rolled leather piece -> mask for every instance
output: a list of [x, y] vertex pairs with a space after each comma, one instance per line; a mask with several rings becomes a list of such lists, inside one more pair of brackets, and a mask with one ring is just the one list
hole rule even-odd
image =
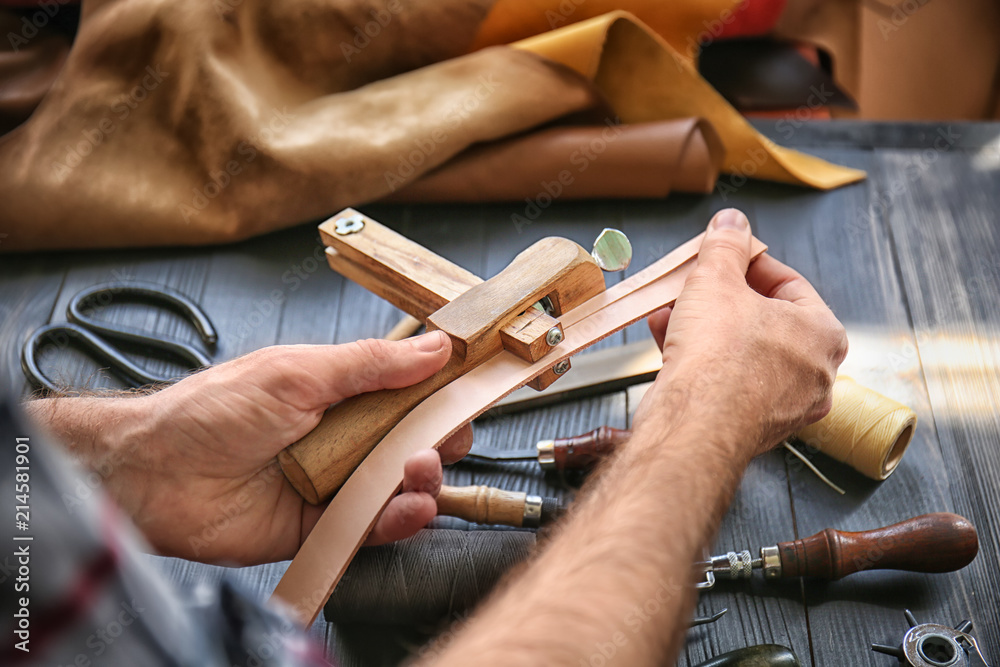
[[399, 202], [432, 202], [519, 201], [547, 196], [553, 199], [663, 197], [672, 191], [708, 193], [714, 188], [724, 153], [722, 144], [712, 126], [700, 118], [633, 124], [553, 128], [472, 148], [390, 196], [387, 200]]
[[625, 11], [611, 13], [518, 42], [512, 46], [530, 51], [571, 68], [591, 80], [624, 124], [691, 116], [705, 117], [718, 133], [725, 148], [723, 171], [744, 178], [751, 177], [824, 189], [835, 188], [864, 179], [866, 172], [832, 164], [814, 156], [781, 147], [763, 136], [696, 72], [693, 66], [661, 37]]
[[347, 570], [324, 609], [325, 620], [336, 623], [358, 623], [378, 625], [435, 625], [471, 608], [488, 594], [508, 570], [527, 559], [536, 542], [534, 532], [509, 530], [465, 530], [425, 529], [410, 538], [386, 545], [361, 549]]

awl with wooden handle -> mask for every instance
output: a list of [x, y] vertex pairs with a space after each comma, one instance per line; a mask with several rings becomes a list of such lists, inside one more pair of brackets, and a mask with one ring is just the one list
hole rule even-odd
[[754, 559], [749, 551], [727, 553], [698, 564], [704, 570], [706, 578], [699, 588], [711, 588], [717, 579], [749, 579], [754, 569], [761, 569], [767, 579], [807, 577], [835, 580], [850, 574], [866, 570], [884, 569], [931, 573], [950, 572], [963, 568], [974, 559], [978, 551], [978, 536], [975, 528], [966, 518], [950, 513], [934, 513], [914, 517], [890, 526], [862, 532], [844, 532], [833, 529], [827, 529], [807, 538], [761, 548], [759, 558]]
[[563, 504], [556, 499], [484, 486], [452, 487], [444, 485], [437, 497], [438, 515], [452, 516], [476, 523], [520, 527], [538, 527], [549, 523], [560, 516], [564, 510]]
[[606, 426], [602, 426], [589, 432], [573, 437], [542, 440], [532, 449], [507, 450], [476, 444], [469, 451], [466, 458], [492, 461], [537, 461], [545, 470], [578, 470], [590, 468], [603, 458], [610, 454], [631, 436], [631, 431]]

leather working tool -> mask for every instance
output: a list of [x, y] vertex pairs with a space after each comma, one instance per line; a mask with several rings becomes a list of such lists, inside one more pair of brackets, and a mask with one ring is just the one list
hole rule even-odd
[[75, 344], [107, 366], [133, 387], [170, 382], [175, 378], [152, 374], [135, 364], [107, 341], [112, 340], [131, 350], [182, 362], [187, 368], [194, 369], [210, 365], [210, 358], [198, 349], [178, 339], [162, 334], [154, 334], [118, 324], [112, 325], [93, 316], [95, 311], [118, 301], [137, 301], [174, 310], [190, 321], [210, 351], [217, 344], [218, 336], [206, 313], [195, 303], [183, 294], [166, 286], [140, 282], [106, 282], [86, 289], [73, 296], [67, 307], [67, 323], [45, 325], [39, 328], [28, 337], [22, 349], [21, 362], [24, 373], [32, 384], [56, 392], [61, 389], [40, 368], [37, 358], [48, 342], [61, 348]]
[[947, 626], [930, 623], [919, 624], [914, 616], [908, 609], [903, 612], [911, 627], [905, 634], [899, 647], [872, 644], [872, 650], [898, 658], [900, 664], [916, 667], [990, 667], [977, 641], [970, 633], [972, 629], [972, 622], [967, 620], [961, 622], [953, 628]]
[[603, 458], [611, 453], [631, 436], [631, 431], [606, 426], [602, 426], [587, 433], [572, 437], [541, 440], [532, 449], [506, 450], [479, 444], [473, 445], [465, 458], [491, 461], [537, 461], [544, 470], [582, 470], [590, 468]]
[[475, 523], [530, 528], [536, 528], [550, 523], [559, 517], [565, 510], [564, 504], [558, 499], [545, 497], [484, 486], [455, 487], [443, 485], [437, 497], [438, 515], [451, 516]]
[[[284, 604], [303, 626], [313, 622], [384, 507], [401, 487], [403, 466], [412, 453], [437, 446], [508, 393], [540, 377], [546, 377], [576, 353], [673, 302], [681, 292], [702, 243], [704, 233], [683, 244], [649, 266], [559, 316], [564, 339], [536, 362], [528, 362], [504, 350], [428, 396], [399, 421], [345, 482], [294, 557], [271, 598]], [[767, 248], [754, 238], [751, 243], [751, 259], [760, 255]], [[386, 245], [382, 263], [394, 260], [391, 243]], [[439, 263], [444, 261], [416, 245], [424, 258]], [[411, 267], [418, 259], [411, 255], [407, 261]], [[418, 295], [429, 294], [421, 285]], [[355, 271], [364, 278], [367, 272]]]
[[797, 656], [788, 647], [772, 644], [761, 644], [731, 651], [700, 663], [694, 667], [801, 667], [801, 663]]
[[[614, 230], [603, 231], [590, 254], [569, 239], [545, 238], [517, 256], [503, 272], [486, 282], [354, 210], [348, 208], [319, 226], [331, 267], [424, 322], [429, 329], [443, 329], [452, 339], [453, 354], [447, 365], [431, 378], [411, 387], [370, 393], [343, 401], [330, 409], [315, 430], [279, 454], [279, 461], [287, 478], [304, 499], [316, 505], [329, 498], [389, 430], [413, 407], [439, 388], [506, 349], [529, 364], [540, 360], [564, 339], [558, 316], [605, 291], [603, 270], [621, 270], [627, 266], [632, 252], [624, 235]], [[536, 378], [531, 386], [542, 389], [570, 369], [566, 359]]]
[[716, 578], [729, 579], [750, 579], [754, 569], [762, 569], [765, 578], [770, 580], [794, 577], [811, 577], [834, 580], [859, 571], [882, 569], [891, 569], [930, 573], [950, 572], [963, 568], [974, 559], [978, 551], [978, 537], [974, 526], [965, 518], [951, 513], [934, 513], [914, 517], [890, 526], [862, 532], [844, 532], [828, 528], [810, 537], [759, 549], [761, 557], [754, 559], [749, 551], [733, 552], [711, 558], [697, 565], [704, 573], [706, 579], [697, 586], [704, 589], [713, 588]]

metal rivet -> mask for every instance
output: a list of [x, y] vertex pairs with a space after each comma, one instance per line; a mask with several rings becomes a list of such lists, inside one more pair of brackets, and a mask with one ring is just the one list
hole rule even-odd
[[564, 337], [562, 332], [559, 327], [553, 327], [546, 333], [546, 342], [549, 346], [553, 346], [557, 345], [562, 342]]
[[335, 225], [335, 232], [339, 235], [346, 235], [358, 232], [364, 228], [365, 224], [363, 219], [357, 216], [351, 216], [353, 217], [343, 218], [338, 220]]
[[553, 372], [557, 375], [561, 375], [565, 373], [569, 370], [570, 366], [570, 361], [567, 359], [565, 359], [555, 364], [553, 368]]

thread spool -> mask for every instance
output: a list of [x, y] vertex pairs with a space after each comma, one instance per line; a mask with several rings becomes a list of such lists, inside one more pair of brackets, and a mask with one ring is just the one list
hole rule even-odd
[[861, 385], [848, 376], [839, 376], [833, 388], [833, 405], [829, 414], [820, 421], [801, 430], [796, 437], [804, 443], [849, 466], [868, 477], [880, 481], [885, 480], [897, 466], [912, 438], [916, 423], [916, 414], [912, 409]]

